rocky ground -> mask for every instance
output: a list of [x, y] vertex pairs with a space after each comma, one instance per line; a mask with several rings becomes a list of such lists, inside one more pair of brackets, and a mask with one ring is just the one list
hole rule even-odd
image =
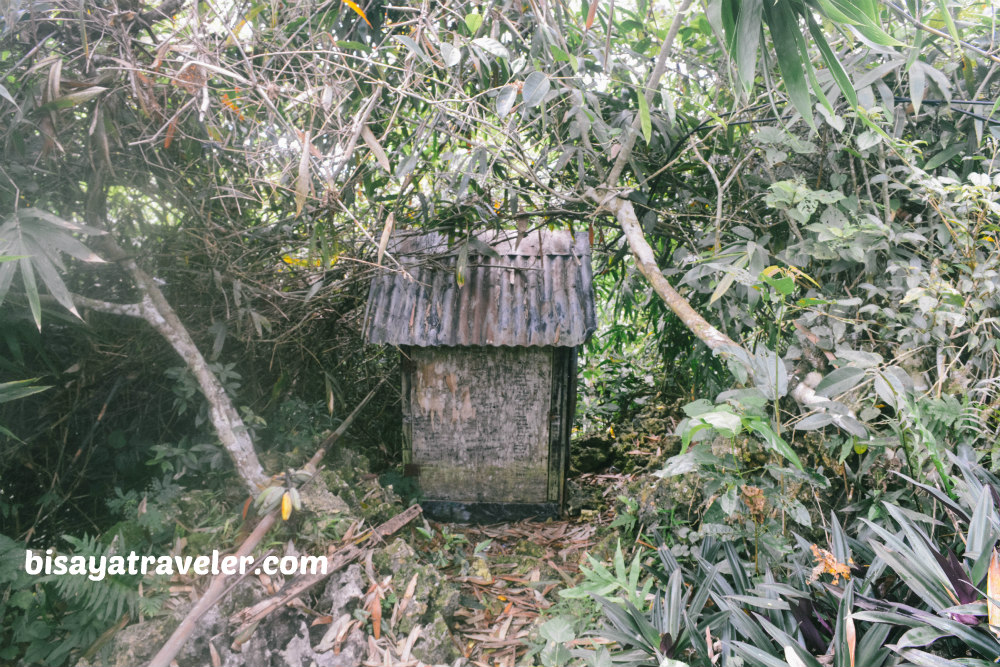
[[[625, 433], [617, 437], [585, 438], [576, 449], [574, 474], [569, 484], [569, 516], [561, 520], [529, 521], [491, 525], [439, 524], [420, 517], [381, 544], [372, 544], [363, 556], [248, 629], [235, 622], [240, 613], [279, 590], [285, 582], [279, 577], [248, 577], [236, 584], [221, 602], [205, 615], [175, 661], [178, 667], [209, 665], [216, 667], [311, 667], [455, 665], [512, 666], [538, 647], [538, 623], [560, 599], [559, 592], [578, 584], [586, 552], [606, 553], [618, 534], [614, 521], [620, 493], [636, 493], [637, 477], [664, 458], [664, 440]], [[304, 500], [308, 517], [298, 530], [310, 540], [343, 526], [340, 548], [344, 548], [369, 528], [400, 512], [405, 505], [391, 488], [364, 471], [364, 461], [349, 455], [324, 473], [325, 484], [316, 486]], [[123, 667], [146, 663], [197, 599], [207, 582], [178, 578], [167, 614], [125, 627], [89, 664]], [[270, 547], [284, 553], [315, 553], [318, 542], [303, 546], [291, 542]]]

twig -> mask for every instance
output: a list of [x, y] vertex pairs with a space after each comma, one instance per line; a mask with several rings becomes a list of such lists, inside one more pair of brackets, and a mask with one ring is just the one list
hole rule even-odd
[[[356, 543], [333, 553], [325, 573], [303, 575], [287, 583], [279, 593], [248, 608], [239, 611], [230, 618], [231, 622], [240, 626], [234, 634], [238, 636], [243, 635], [254, 625], [258, 623], [271, 613], [310, 588], [321, 582], [348, 564], [362, 558], [371, 550], [363, 548]], [[374, 540], [381, 541], [386, 537], [393, 534], [420, 515], [423, 509], [418, 505], [413, 505], [376, 528], [361, 538], [361, 542]]]

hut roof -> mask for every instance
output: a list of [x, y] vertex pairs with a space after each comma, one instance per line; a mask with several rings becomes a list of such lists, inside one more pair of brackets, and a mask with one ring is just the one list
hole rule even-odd
[[[457, 285], [456, 267], [464, 240], [449, 247], [445, 236], [437, 233], [398, 233], [389, 244], [389, 253], [395, 259], [372, 280], [365, 321], [365, 332], [370, 343], [421, 346], [576, 346], [586, 341], [596, 328], [592, 280], [591, 251], [587, 233], [539, 230], [530, 232], [518, 241], [516, 232], [492, 232], [478, 235], [469, 245], [464, 286]], [[484, 251], [488, 245], [499, 257]]]

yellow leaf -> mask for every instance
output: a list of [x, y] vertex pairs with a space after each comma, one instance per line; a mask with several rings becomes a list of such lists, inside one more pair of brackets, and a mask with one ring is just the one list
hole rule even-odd
[[1000, 600], [1000, 561], [998, 557], [996, 549], [994, 547], [988, 571], [986, 590], [987, 595], [988, 621], [994, 634], [1000, 639], [1000, 603], [997, 602]]
[[288, 520], [291, 514], [292, 510], [292, 502], [291, 498], [290, 493], [286, 491], [282, 496], [281, 505], [281, 515], [283, 520]]
[[342, 2], [352, 9], [356, 13], [371, 27], [371, 24], [367, 18], [365, 13], [356, 3], [351, 0], [342, 0]]

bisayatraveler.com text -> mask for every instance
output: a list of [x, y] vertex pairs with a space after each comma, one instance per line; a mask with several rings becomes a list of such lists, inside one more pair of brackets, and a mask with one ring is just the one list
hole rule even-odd
[[315, 574], [326, 574], [328, 566], [327, 556], [268, 556], [256, 562], [253, 556], [245, 555], [220, 554], [218, 550], [213, 550], [211, 555], [187, 556], [156, 556], [139, 554], [90, 556], [58, 554], [51, 548], [43, 552], [26, 549], [25, 572], [30, 575], [85, 576], [95, 581], [99, 581], [110, 575], [159, 575], [171, 577], [175, 574], [218, 575], [243, 575], [247, 573], [272, 575]]

